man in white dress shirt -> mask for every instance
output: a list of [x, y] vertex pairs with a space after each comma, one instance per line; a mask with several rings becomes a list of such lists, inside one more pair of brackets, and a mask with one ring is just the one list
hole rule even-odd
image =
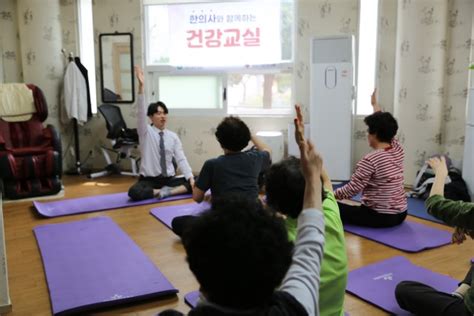
[[[156, 197], [160, 199], [173, 195], [187, 193], [191, 193], [194, 185], [194, 180], [191, 168], [184, 154], [181, 142], [177, 134], [167, 129], [166, 126], [168, 110], [165, 104], [159, 101], [155, 103], [151, 103], [148, 107], [147, 113], [145, 113], [144, 82], [144, 76], [143, 71], [140, 67], [135, 67], [136, 76], [139, 84], [137, 103], [137, 129], [140, 143], [141, 153], [140, 178], [130, 189], [128, 193], [131, 199], [137, 201]], [[173, 159], [185, 177], [176, 177], [175, 166], [174, 168]], [[147, 115], [152, 124], [147, 124]]]

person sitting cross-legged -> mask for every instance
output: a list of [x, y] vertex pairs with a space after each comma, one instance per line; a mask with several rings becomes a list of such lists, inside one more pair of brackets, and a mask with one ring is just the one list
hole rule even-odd
[[[176, 134], [166, 128], [168, 109], [163, 102], [152, 103], [148, 106], [147, 113], [145, 113], [144, 84], [144, 76], [143, 71], [140, 67], [135, 67], [136, 76], [139, 84], [137, 106], [137, 128], [139, 137], [141, 154], [140, 176], [137, 182], [129, 188], [128, 195], [132, 200], [137, 201], [156, 197], [160, 199], [165, 198], [169, 196], [192, 192], [192, 188], [194, 181], [192, 170], [185, 156], [180, 139]], [[184, 178], [175, 176], [175, 168], [173, 164], [173, 157], [184, 175]], [[152, 123], [147, 125], [147, 120], [146, 115]]]
[[[217, 127], [215, 135], [224, 153], [225, 154], [215, 158], [208, 159], [204, 164], [195, 183], [193, 190], [193, 199], [197, 202], [203, 201], [205, 192], [211, 189], [212, 197], [215, 198], [230, 193], [235, 193], [245, 195], [249, 197], [257, 199], [259, 194], [258, 179], [259, 175], [269, 167], [271, 159], [271, 149], [256, 136], [252, 134], [244, 121], [237, 117], [230, 116], [224, 118]], [[255, 145], [255, 149], [247, 150], [242, 150], [247, 146], [250, 141]]]
[[[193, 188], [193, 199], [200, 204], [205, 198], [205, 191], [210, 190], [212, 195], [212, 199], [217, 198], [230, 193], [243, 195], [250, 198], [257, 199], [259, 192], [258, 179], [260, 174], [266, 170], [270, 164], [271, 158], [271, 149], [257, 137], [251, 133], [247, 125], [238, 117], [229, 116], [224, 118], [217, 127], [215, 135], [225, 154], [215, 158], [208, 159], [204, 164]], [[171, 223], [173, 232], [180, 236], [189, 222], [193, 220], [193, 216], [187, 215], [175, 217]], [[255, 145], [255, 149], [243, 150], [248, 144], [250, 140]]]
[[362, 192], [361, 206], [350, 205], [339, 201], [340, 214], [343, 223], [379, 228], [386, 227], [391, 227], [401, 224], [407, 216], [407, 200], [404, 189], [404, 180], [403, 169], [404, 151], [401, 145], [395, 137], [398, 129], [398, 124], [395, 118], [388, 112], [383, 112], [376, 101], [376, 89], [372, 95], [372, 104], [374, 113], [368, 116], [364, 120], [368, 127], [368, 143], [374, 150], [366, 155], [358, 162], [354, 173], [347, 184], [335, 190], [335, 195], [338, 200], [349, 199]]

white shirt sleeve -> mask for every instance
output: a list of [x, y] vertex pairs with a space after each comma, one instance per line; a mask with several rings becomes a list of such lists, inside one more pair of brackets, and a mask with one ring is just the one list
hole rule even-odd
[[305, 308], [309, 315], [319, 315], [319, 289], [321, 262], [323, 257], [324, 240], [324, 217], [322, 212], [316, 209], [306, 209], [298, 216], [298, 230], [295, 245], [292, 263], [279, 289], [292, 295]]
[[183, 174], [187, 180], [193, 177], [192, 170], [185, 156], [183, 149], [182, 144], [178, 136], [176, 135], [175, 134], [175, 139], [173, 151], [174, 151], [174, 156], [179, 169], [180, 169]]
[[137, 99], [137, 129], [138, 135], [143, 137], [147, 132], [147, 119], [145, 105], [145, 98], [143, 94], [138, 94]]

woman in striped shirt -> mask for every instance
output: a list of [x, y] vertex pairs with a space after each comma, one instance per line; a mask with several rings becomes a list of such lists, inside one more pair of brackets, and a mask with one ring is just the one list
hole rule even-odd
[[338, 200], [349, 199], [362, 192], [361, 206], [350, 205], [338, 202], [342, 221], [356, 225], [372, 227], [391, 227], [401, 224], [406, 217], [407, 203], [403, 183], [404, 183], [403, 170], [404, 151], [397, 139], [394, 138], [398, 129], [398, 124], [394, 117], [388, 112], [383, 112], [377, 103], [374, 90], [371, 101], [375, 113], [366, 117], [364, 121], [368, 127], [368, 143], [374, 150], [362, 158], [358, 163], [355, 171], [348, 183], [335, 191], [335, 195]]

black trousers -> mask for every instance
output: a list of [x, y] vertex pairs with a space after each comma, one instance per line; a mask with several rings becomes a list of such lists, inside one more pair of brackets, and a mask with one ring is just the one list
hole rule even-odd
[[[462, 299], [447, 293], [440, 292], [430, 286], [414, 281], [402, 281], [397, 286], [395, 292], [396, 299], [401, 308], [410, 312], [416, 315], [434, 315], [432, 316], [443, 315], [447, 316], [450, 315], [462, 316], [473, 315], [467, 308]], [[473, 265], [462, 282], [471, 285], [473, 269]]]
[[198, 216], [190, 215], [186, 215], [182, 216], [178, 216], [173, 219], [171, 223], [172, 231], [177, 235], [181, 237], [186, 229], [191, 225], [196, 218]]
[[183, 185], [187, 188], [187, 193], [191, 193], [192, 189], [190, 183], [183, 177], [160, 177], [162, 176], [154, 177], [148, 177], [140, 176], [138, 181], [129, 189], [128, 194], [131, 199], [135, 201], [150, 199], [154, 197], [153, 190], [162, 188], [164, 186], [175, 187]]
[[342, 222], [356, 225], [361, 226], [378, 228], [391, 227], [396, 226], [402, 223], [405, 219], [407, 215], [407, 211], [397, 214], [388, 214], [380, 213], [364, 205], [350, 205], [338, 202], [339, 209]]

